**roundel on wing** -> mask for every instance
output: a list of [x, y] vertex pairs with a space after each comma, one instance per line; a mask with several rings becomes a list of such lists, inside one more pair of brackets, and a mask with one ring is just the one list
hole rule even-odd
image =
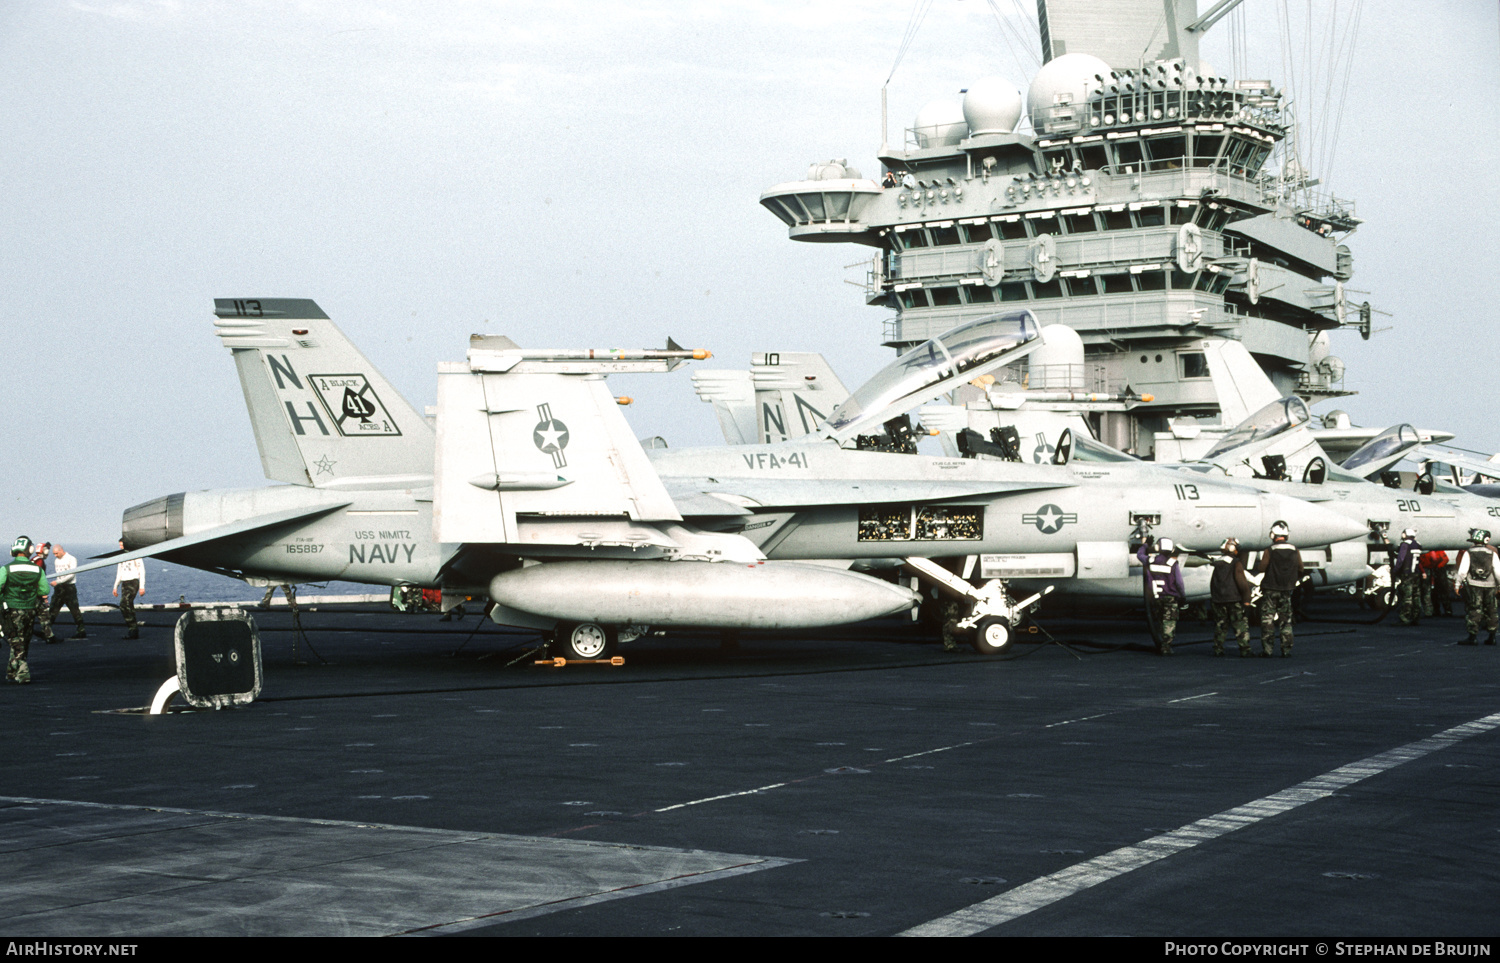
[[569, 434], [566, 425], [557, 419], [549, 418], [539, 422], [534, 429], [533, 440], [536, 447], [543, 452], [550, 455], [559, 452], [567, 446], [569, 439]]

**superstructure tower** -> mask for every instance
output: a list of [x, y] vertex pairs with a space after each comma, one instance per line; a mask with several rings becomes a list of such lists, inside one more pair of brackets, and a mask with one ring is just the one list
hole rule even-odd
[[884, 342], [898, 350], [1003, 307], [1028, 306], [1044, 324], [1063, 323], [1077, 330], [1085, 346], [1081, 364], [1022, 373], [1031, 386], [1151, 394], [1155, 400], [1126, 412], [1098, 412], [1092, 418], [1101, 440], [1148, 457], [1182, 455], [1196, 423], [1217, 420], [1218, 407], [1201, 342], [1212, 337], [1241, 340], [1281, 390], [1314, 401], [1342, 395], [1343, 363], [1329, 354], [1328, 331], [1347, 325], [1370, 331], [1370, 306], [1347, 304], [1343, 283], [1352, 276], [1352, 255], [1342, 240], [1359, 225], [1352, 203], [1321, 194], [1296, 156], [1294, 124], [1281, 92], [1268, 81], [1219, 77], [1198, 60], [1198, 35], [1234, 5], [1225, 0], [1199, 18], [1194, 0], [1038, 0], [1044, 63], [1024, 95], [1001, 77], [975, 80], [957, 101], [934, 100], [920, 111], [900, 147], [882, 145], [880, 178], [868, 180], [839, 160], [812, 165], [806, 179], [774, 186], [760, 198], [798, 241], [853, 242], [876, 248], [866, 282], [866, 303], [895, 312], [885, 323]]

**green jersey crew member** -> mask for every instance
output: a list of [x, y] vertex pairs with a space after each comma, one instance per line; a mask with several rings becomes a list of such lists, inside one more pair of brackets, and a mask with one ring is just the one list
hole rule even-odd
[[44, 569], [30, 560], [32, 541], [24, 534], [14, 541], [11, 548], [11, 561], [0, 569], [0, 606], [3, 610], [3, 633], [9, 643], [10, 652], [7, 664], [7, 681], [24, 684], [31, 682], [27, 659], [30, 641], [38, 609], [47, 602], [48, 584]]

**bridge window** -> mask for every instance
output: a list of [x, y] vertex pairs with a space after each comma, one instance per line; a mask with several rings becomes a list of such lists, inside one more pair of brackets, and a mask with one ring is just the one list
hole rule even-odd
[[1033, 297], [1040, 299], [1053, 298], [1058, 298], [1062, 297], [1062, 292], [1060, 283], [1057, 279], [1047, 282], [1032, 281], [1032, 287]]
[[1197, 167], [1212, 167], [1216, 165], [1224, 139], [1222, 135], [1214, 135], [1194, 134], [1194, 153], [1193, 164]]
[[1193, 222], [1199, 206], [1195, 204], [1190, 204], [1186, 206], [1176, 205], [1171, 208], [1171, 222], [1174, 226]]
[[964, 225], [964, 230], [966, 237], [968, 243], [982, 243], [993, 238], [991, 227], [987, 222], [982, 224]]
[[928, 247], [928, 241], [925, 231], [920, 229], [897, 232], [895, 236], [898, 250], [907, 250]]
[[1166, 289], [1167, 279], [1166, 273], [1162, 271], [1144, 271], [1134, 277], [1137, 291], [1161, 291]]
[[1094, 232], [1096, 227], [1092, 213], [1063, 215], [1062, 221], [1068, 234], [1078, 234]]
[[1143, 170], [1143, 155], [1141, 142], [1133, 139], [1117, 141], [1114, 146], [1117, 158], [1117, 166], [1122, 168], [1126, 166], [1132, 167], [1136, 171]]
[[1166, 219], [1164, 211], [1160, 205], [1153, 205], [1140, 208], [1135, 213], [1139, 227], [1151, 227], [1164, 226]]
[[1130, 211], [1123, 210], [1099, 211], [1100, 215], [1103, 220], [1105, 230], [1124, 230], [1133, 228]]
[[1171, 271], [1171, 286], [1173, 290], [1192, 290], [1196, 278], [1196, 272], [1184, 272], [1175, 269]]
[[933, 246], [955, 245], [960, 243], [958, 232], [955, 226], [949, 224], [944, 226], [934, 226], [930, 228]]
[[926, 293], [922, 288], [916, 288], [900, 292], [897, 295], [904, 308], [924, 308], [929, 306]]
[[1098, 170], [1108, 167], [1109, 163], [1107, 151], [1102, 144], [1089, 144], [1078, 148], [1083, 168], [1087, 170]]
[[1001, 301], [1025, 301], [1029, 297], [1026, 283], [1019, 281], [1013, 282], [1003, 282], [1000, 286]]
[[995, 299], [995, 294], [993, 289], [985, 285], [967, 285], [963, 288], [967, 294], [967, 299], [969, 303], [982, 303], [993, 302]]
[[1028, 237], [1027, 227], [1024, 220], [1018, 219], [1001, 221], [996, 224], [1001, 238], [1007, 240], [1022, 240]]
[[1151, 157], [1150, 170], [1176, 169], [1183, 166], [1186, 149], [1186, 137], [1178, 136], [1151, 138], [1146, 141]]
[[1131, 293], [1133, 289], [1131, 281], [1131, 276], [1127, 273], [1102, 275], [1098, 279], [1105, 294], [1114, 294]]
[[957, 287], [939, 287], [929, 290], [934, 306], [950, 306], [962, 304]]
[[1074, 277], [1066, 279], [1068, 293], [1070, 297], [1078, 297], [1093, 296], [1098, 293], [1092, 276]]

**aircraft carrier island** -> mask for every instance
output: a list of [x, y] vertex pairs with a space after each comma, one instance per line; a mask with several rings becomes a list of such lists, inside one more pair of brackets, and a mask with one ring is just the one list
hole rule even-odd
[[761, 204], [786, 223], [792, 240], [873, 246], [865, 291], [866, 303], [895, 312], [884, 324], [884, 342], [900, 350], [996, 308], [1029, 307], [1043, 324], [1064, 323], [1082, 335], [1084, 357], [1026, 372], [1029, 387], [1154, 395], [1128, 412], [1098, 412], [1089, 416], [1100, 441], [1151, 457], [1159, 443], [1181, 458], [1173, 433], [1218, 420], [1219, 406], [1202, 346], [1206, 338], [1243, 342], [1281, 392], [1317, 401], [1343, 395], [1343, 363], [1332, 354], [1329, 334], [1345, 327], [1371, 334], [1371, 304], [1351, 302], [1343, 284], [1353, 276], [1353, 253], [1342, 240], [1360, 225], [1353, 202], [1321, 192], [1282, 90], [1269, 80], [1221, 77], [1199, 59], [1199, 35], [1228, 12], [1221, 3], [1199, 18], [1193, 0], [1145, 0], [1110, 4], [1108, 15], [1084, 0], [1043, 0], [1038, 4], [1045, 62], [1023, 95], [1006, 77], [975, 78], [958, 99], [935, 99], [922, 108], [897, 143], [880, 147], [881, 173], [869, 179], [842, 160], [813, 163], [805, 179], [776, 185], [761, 194]]

